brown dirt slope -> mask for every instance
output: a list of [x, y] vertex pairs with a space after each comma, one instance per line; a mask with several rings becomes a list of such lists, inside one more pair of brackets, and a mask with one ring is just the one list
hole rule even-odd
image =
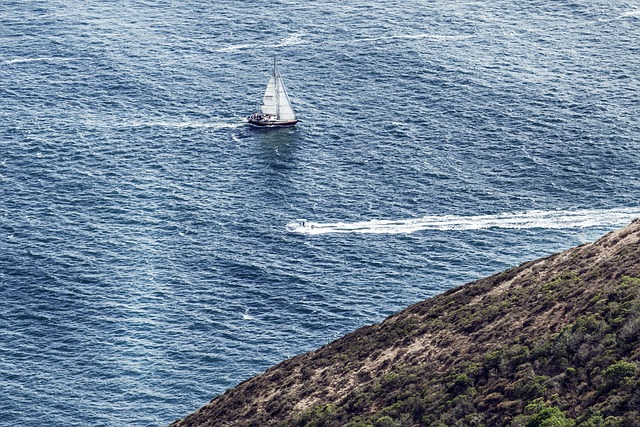
[[176, 422], [171, 426], [374, 426], [570, 426], [585, 427], [640, 426], [640, 220], [609, 234], [595, 242], [518, 266], [496, 275], [471, 283], [409, 307], [378, 324], [362, 328], [315, 351], [294, 357], [227, 391], [196, 412]]

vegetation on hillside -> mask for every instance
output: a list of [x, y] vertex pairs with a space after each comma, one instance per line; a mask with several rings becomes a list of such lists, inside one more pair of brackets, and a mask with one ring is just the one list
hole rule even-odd
[[[353, 391], [334, 405], [320, 405], [307, 410], [297, 416], [292, 424], [286, 422], [281, 425], [311, 426], [348, 425], [353, 427], [378, 426], [382, 427], [422, 425], [435, 426], [487, 426], [504, 425], [533, 427], [570, 426], [584, 427], [607, 426], [640, 426], [640, 346], [638, 342], [640, 327], [640, 279], [624, 276], [619, 281], [619, 285], [592, 298], [588, 311], [557, 332], [533, 338], [519, 336], [498, 345], [489, 352], [471, 355], [467, 360], [455, 364], [437, 376], [431, 376], [429, 365], [402, 364], [369, 385]], [[565, 292], [570, 286], [567, 282], [578, 284], [577, 276], [572, 274], [557, 279], [552, 286], [562, 285]], [[479, 320], [468, 312], [458, 316], [458, 326], [465, 328]], [[516, 304], [522, 296], [513, 295], [504, 305]], [[492, 313], [483, 321], [491, 321]]]

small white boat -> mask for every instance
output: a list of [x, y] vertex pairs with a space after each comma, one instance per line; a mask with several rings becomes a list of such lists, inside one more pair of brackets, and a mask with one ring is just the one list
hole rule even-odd
[[258, 126], [279, 127], [295, 125], [298, 121], [293, 110], [284, 82], [276, 64], [276, 60], [274, 58], [273, 68], [273, 72], [268, 82], [261, 107], [259, 111], [247, 117], [247, 121], [252, 124]]

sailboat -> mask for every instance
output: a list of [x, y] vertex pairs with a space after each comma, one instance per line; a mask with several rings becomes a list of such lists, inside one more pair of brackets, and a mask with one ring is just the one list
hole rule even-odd
[[253, 114], [247, 117], [247, 121], [253, 125], [273, 127], [291, 126], [295, 125], [298, 121], [293, 110], [284, 82], [277, 66], [276, 60], [274, 58], [273, 67], [273, 71], [267, 85], [260, 111]]

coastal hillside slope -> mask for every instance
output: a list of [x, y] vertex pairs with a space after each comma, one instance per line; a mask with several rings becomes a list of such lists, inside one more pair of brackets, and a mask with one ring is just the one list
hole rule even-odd
[[171, 426], [349, 426], [353, 427], [430, 426], [565, 426], [588, 427], [640, 426], [640, 221], [636, 220], [628, 226], [610, 233], [598, 240], [548, 257], [529, 262], [490, 277], [471, 283], [409, 307], [378, 324], [362, 328], [315, 351], [294, 357], [231, 389], [191, 415], [175, 422]]

